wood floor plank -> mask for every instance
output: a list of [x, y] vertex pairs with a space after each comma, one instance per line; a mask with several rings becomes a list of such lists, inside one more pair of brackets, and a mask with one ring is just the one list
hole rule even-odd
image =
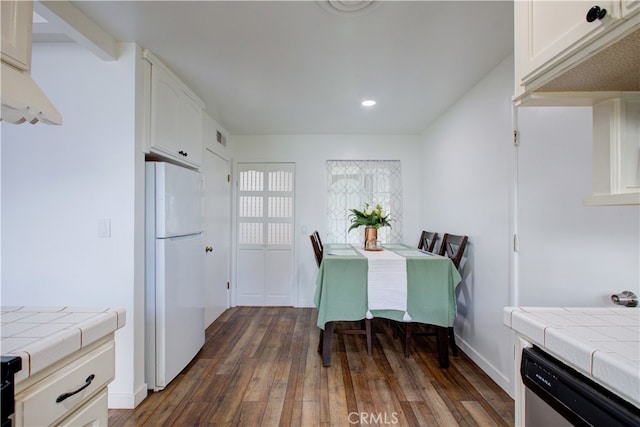
[[480, 403], [476, 401], [463, 401], [462, 404], [466, 408], [470, 415], [479, 426], [495, 425], [495, 422], [492, 418], [484, 409]]
[[410, 376], [408, 371], [405, 367], [405, 358], [403, 353], [398, 351], [398, 347], [394, 346], [395, 342], [400, 340], [394, 340], [390, 335], [380, 333], [378, 337], [383, 349], [385, 358], [387, 362], [389, 373], [388, 377], [396, 380], [392, 383], [394, 390], [400, 401], [418, 401], [422, 400], [421, 394], [415, 383]]
[[[342, 368], [342, 359], [339, 352], [344, 352], [344, 347], [342, 347], [336, 356], [339, 357], [332, 357], [332, 364], [327, 369], [328, 376], [327, 377], [328, 401], [329, 405], [328, 412], [328, 418], [323, 419], [327, 421], [333, 426], [340, 426], [345, 425], [344, 421], [348, 418], [348, 409], [346, 403], [346, 392], [344, 388], [344, 382]], [[336, 344], [340, 344], [340, 340], [337, 340]]]
[[254, 358], [247, 358], [237, 365], [237, 369], [230, 377], [229, 381], [218, 401], [218, 405], [210, 411], [209, 420], [212, 424], [229, 422], [233, 422], [239, 410], [242, 400], [254, 371], [258, 364], [258, 360]]
[[419, 426], [437, 426], [438, 424], [435, 417], [430, 408], [425, 402], [421, 402], [411, 401], [413, 402], [408, 402], [411, 407], [416, 418]]
[[501, 389], [498, 385], [480, 372], [480, 368], [468, 360], [464, 359], [457, 365], [461, 373], [482, 397], [479, 401], [481, 404], [486, 403], [501, 417], [506, 426], [513, 420], [513, 405], [511, 400], [505, 391]]
[[242, 426], [259, 426], [263, 425], [262, 418], [265, 410], [266, 402], [247, 401], [243, 401], [240, 406], [237, 415], [234, 420], [233, 425]]
[[408, 422], [401, 405], [394, 395], [391, 386], [387, 380], [372, 380], [370, 386], [374, 400], [373, 401], [376, 409], [370, 414], [370, 418], [377, 422], [377, 424], [388, 424], [392, 419], [397, 418], [400, 422], [401, 425], [408, 425]]
[[134, 410], [113, 409], [109, 411], [109, 425], [113, 427], [148, 426], [323, 426], [377, 425], [462, 427], [467, 426], [513, 426], [514, 405], [512, 399], [463, 353], [458, 357], [451, 357], [451, 365], [447, 370], [439, 367], [434, 337], [418, 337], [412, 341], [410, 357], [404, 357], [402, 340], [393, 337], [393, 330], [381, 319], [374, 319], [373, 356], [367, 356], [365, 336], [335, 334], [330, 367], [323, 367], [321, 355], [317, 351], [319, 330], [316, 325], [317, 313], [315, 309], [284, 307], [235, 307], [226, 311], [207, 329], [204, 347], [187, 367], [163, 391], [153, 392]]
[[344, 336], [346, 353], [351, 384], [350, 384], [353, 389], [354, 399], [357, 401], [372, 401], [373, 399], [369, 390], [368, 375], [363, 364], [363, 356], [357, 347], [366, 345], [360, 337], [354, 337]]
[[302, 404], [301, 426], [320, 426], [320, 407], [319, 402], [315, 401], [303, 401]]

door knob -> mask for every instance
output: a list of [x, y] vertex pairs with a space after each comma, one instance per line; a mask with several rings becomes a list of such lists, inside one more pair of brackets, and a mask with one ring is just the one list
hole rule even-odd
[[205, 248], [205, 252], [211, 252], [213, 251], [213, 247], [211, 246], [206, 246]]

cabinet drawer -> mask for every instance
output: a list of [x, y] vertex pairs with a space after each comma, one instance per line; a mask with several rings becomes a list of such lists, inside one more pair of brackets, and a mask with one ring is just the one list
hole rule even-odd
[[102, 389], [113, 380], [115, 368], [114, 363], [115, 359], [114, 342], [109, 342], [75, 360], [55, 373], [30, 387], [16, 396], [16, 425], [39, 426], [51, 425], [66, 416], [86, 402], [90, 397]]
[[107, 388], [104, 388], [99, 394], [77, 410], [69, 417], [64, 420], [55, 427], [70, 426], [88, 426], [95, 427], [108, 426], [108, 397]]

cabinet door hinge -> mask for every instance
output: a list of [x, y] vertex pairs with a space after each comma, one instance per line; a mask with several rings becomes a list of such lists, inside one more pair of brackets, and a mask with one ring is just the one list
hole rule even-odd
[[227, 177], [227, 182], [230, 182], [231, 181], [230, 174], [228, 174]]
[[517, 234], [514, 234], [513, 237], [513, 252], [518, 252], [518, 241]]
[[230, 284], [231, 283], [227, 282], [227, 289], [230, 289]]
[[518, 146], [519, 144], [519, 139], [518, 137], [519, 135], [517, 130], [514, 130], [513, 133], [513, 142], [514, 146]]

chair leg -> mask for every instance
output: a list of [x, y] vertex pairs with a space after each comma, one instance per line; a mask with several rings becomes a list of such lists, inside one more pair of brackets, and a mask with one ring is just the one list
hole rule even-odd
[[372, 336], [371, 319], [366, 318], [368, 319], [365, 319], [365, 326], [367, 345], [367, 350], [368, 356], [372, 356]]
[[449, 340], [450, 347], [451, 345], [452, 354], [454, 357], [458, 357], [458, 351], [457, 346], [455, 340], [454, 328], [453, 327], [449, 327], [447, 328]]
[[409, 350], [410, 340], [412, 333], [412, 326], [413, 326], [411, 322], [406, 322], [404, 325], [404, 354], [407, 359], [409, 356]]
[[327, 322], [325, 325], [325, 329], [323, 335], [322, 346], [322, 350], [323, 366], [326, 367], [330, 366], [331, 354], [332, 341], [334, 329], [334, 322]]
[[449, 328], [441, 327], [436, 325], [436, 338], [439, 364], [441, 368], [449, 368], [449, 363], [448, 350], [449, 344], [447, 338], [449, 332]]
[[319, 337], [319, 342], [317, 351], [322, 354], [323, 344], [323, 338], [324, 332], [321, 328], [320, 330]]

